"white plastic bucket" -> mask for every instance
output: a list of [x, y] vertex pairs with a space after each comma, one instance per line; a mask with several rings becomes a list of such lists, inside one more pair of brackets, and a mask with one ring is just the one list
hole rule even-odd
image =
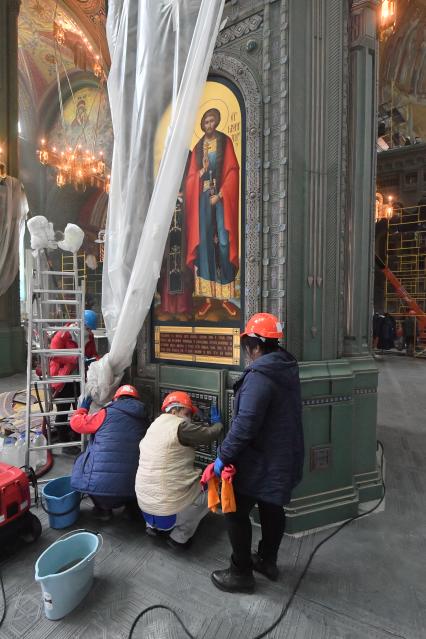
[[82, 600], [87, 594], [92, 586], [94, 575], [94, 560], [96, 555], [102, 547], [103, 539], [100, 534], [82, 529], [65, 534], [46, 549], [38, 559], [35, 566], [35, 578], [41, 585], [44, 602], [45, 613], [47, 618], [53, 620], [58, 620], [70, 613]]

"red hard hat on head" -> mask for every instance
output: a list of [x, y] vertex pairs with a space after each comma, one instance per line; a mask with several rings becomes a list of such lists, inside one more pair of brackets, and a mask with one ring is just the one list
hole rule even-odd
[[131, 385], [123, 385], [118, 388], [113, 397], [113, 400], [115, 400], [119, 398], [119, 397], [126, 396], [132, 397], [138, 399], [140, 399], [139, 393], [135, 387]]
[[247, 323], [244, 331], [240, 337], [249, 336], [259, 336], [268, 339], [278, 339], [284, 336], [282, 324], [281, 323], [276, 316], [268, 313], [257, 313], [250, 318]]
[[168, 412], [171, 408], [176, 407], [180, 407], [189, 408], [193, 414], [197, 412], [188, 393], [181, 391], [173, 391], [166, 396], [164, 400], [161, 408], [163, 412]]

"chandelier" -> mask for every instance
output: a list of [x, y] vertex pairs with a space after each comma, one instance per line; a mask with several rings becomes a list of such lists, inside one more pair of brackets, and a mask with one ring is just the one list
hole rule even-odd
[[54, 146], [49, 149], [46, 143], [46, 139], [41, 139], [41, 148], [37, 150], [38, 157], [41, 164], [52, 166], [57, 170], [56, 181], [57, 186], [61, 188], [68, 184], [73, 185], [76, 190], [83, 193], [88, 185], [99, 188], [109, 193], [110, 185], [110, 175], [106, 173], [106, 166], [104, 161], [103, 152], [99, 151], [97, 156], [88, 149], [83, 150], [82, 145], [78, 144], [75, 148], [67, 147], [63, 150], [59, 150]]
[[377, 222], [383, 219], [389, 219], [393, 217], [394, 213], [394, 209], [392, 204], [393, 198], [392, 196], [388, 196], [388, 203], [385, 205], [384, 200], [382, 193], [377, 192], [376, 195], [375, 220]]
[[[78, 142], [72, 145], [65, 143], [62, 149], [48, 144], [45, 138], [40, 141], [40, 148], [36, 150], [40, 164], [52, 166], [56, 171], [56, 184], [60, 189], [66, 185], [72, 185], [78, 192], [84, 192], [88, 186], [96, 187], [109, 193], [110, 185], [110, 176], [106, 167], [103, 151], [96, 151], [97, 133], [101, 103], [101, 94], [106, 78], [101, 61], [100, 55], [95, 55], [92, 46], [80, 30], [76, 32], [68, 29], [56, 20], [56, 9], [53, 24], [55, 63], [58, 90], [63, 129], [66, 137], [66, 128], [64, 118], [64, 111], [59, 70], [61, 63], [75, 103], [75, 100], [67, 70], [60, 52], [60, 46], [66, 46], [74, 52], [74, 63], [85, 70], [88, 66], [98, 80], [99, 92], [99, 103], [93, 142], [91, 149], [83, 149], [83, 145]], [[81, 124], [80, 138], [85, 137], [85, 124]]]
[[382, 0], [380, 10], [380, 18], [379, 22], [380, 30], [380, 38], [383, 40], [389, 37], [393, 31], [395, 26], [396, 18], [396, 0]]

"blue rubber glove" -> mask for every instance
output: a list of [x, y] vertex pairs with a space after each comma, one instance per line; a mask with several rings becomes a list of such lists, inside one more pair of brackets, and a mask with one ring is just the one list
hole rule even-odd
[[82, 408], [88, 410], [89, 410], [92, 402], [92, 397], [90, 396], [85, 396], [81, 402], [80, 408]]
[[219, 457], [217, 457], [214, 463], [214, 471], [215, 475], [219, 478], [221, 477], [221, 473], [224, 467], [224, 463], [222, 461]]
[[210, 424], [212, 424], [212, 425], [216, 423], [221, 422], [221, 416], [219, 411], [216, 405], [212, 405], [210, 411]]

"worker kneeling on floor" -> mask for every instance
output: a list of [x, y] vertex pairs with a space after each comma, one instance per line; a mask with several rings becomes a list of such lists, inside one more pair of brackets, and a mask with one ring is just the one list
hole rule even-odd
[[217, 410], [213, 406], [211, 413], [211, 425], [193, 422], [192, 417], [196, 411], [188, 394], [179, 390], [166, 395], [162, 407], [163, 413], [151, 424], [144, 439], [140, 442], [140, 455], [139, 466], [136, 477], [136, 493], [139, 506], [143, 513], [147, 526], [147, 533], [151, 535], [170, 532], [166, 539], [170, 547], [182, 549], [188, 546], [201, 520], [208, 513], [207, 494], [200, 486], [200, 471], [194, 467], [195, 449], [201, 444], [209, 444], [217, 439], [223, 427]]
[[111, 518], [113, 509], [124, 505], [132, 519], [140, 516], [135, 493], [135, 478], [138, 467], [139, 453], [139, 444], [147, 430], [144, 405], [140, 400], [137, 389], [130, 385], [122, 385], [116, 392], [112, 402], [96, 413], [88, 414], [91, 402], [91, 397], [84, 398], [80, 407], [73, 416], [70, 423], [72, 429], [77, 433], [90, 435], [88, 447], [76, 460], [73, 468], [71, 482], [72, 488], [90, 496], [95, 505], [94, 512], [98, 519], [107, 520]]

